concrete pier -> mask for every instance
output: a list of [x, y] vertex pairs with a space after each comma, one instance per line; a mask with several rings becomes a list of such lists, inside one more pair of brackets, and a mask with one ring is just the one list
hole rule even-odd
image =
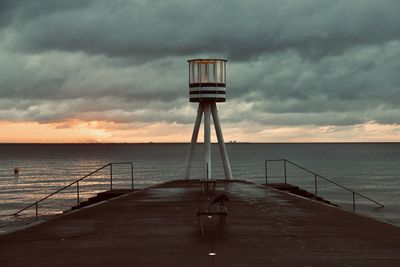
[[[168, 182], [154, 187], [142, 190], [93, 206], [62, 215], [52, 220], [17, 232], [0, 236], [0, 266], [186, 266], [224, 266], [229, 267], [242, 266], [400, 266], [400, 228], [333, 207], [254, 184], [234, 180], [218, 182], [216, 195], [203, 195], [199, 182], [192, 180]], [[201, 236], [195, 215], [196, 207], [200, 204], [209, 201], [219, 193], [224, 193], [231, 199], [226, 204], [228, 211], [224, 233], [220, 232], [213, 218], [206, 222], [205, 237]], [[215, 257], [208, 254], [215, 253]]]

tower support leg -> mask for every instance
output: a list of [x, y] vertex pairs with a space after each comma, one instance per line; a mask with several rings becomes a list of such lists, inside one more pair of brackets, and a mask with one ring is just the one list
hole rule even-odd
[[193, 157], [194, 156], [195, 148], [197, 142], [200, 125], [201, 125], [202, 117], [204, 109], [203, 105], [200, 102], [198, 107], [197, 114], [197, 115], [193, 131], [188, 155], [186, 164], [186, 168], [185, 179], [189, 179], [190, 177], [191, 170]]
[[204, 179], [211, 179], [211, 133], [210, 129], [211, 113], [211, 104], [209, 103], [204, 103], [204, 152], [205, 156], [204, 175]]
[[225, 177], [227, 179], [232, 179], [232, 175], [231, 168], [226, 150], [224, 141], [221, 127], [218, 115], [217, 106], [216, 108], [216, 103], [212, 103], [211, 105], [211, 109], [214, 123], [217, 137], [219, 146], [220, 153], [224, 169]]

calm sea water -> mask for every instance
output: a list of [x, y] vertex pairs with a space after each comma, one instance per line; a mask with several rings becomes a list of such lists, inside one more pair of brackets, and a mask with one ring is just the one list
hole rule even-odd
[[[0, 233], [10, 230], [13, 226], [30, 221], [35, 212], [33, 207], [17, 218], [8, 216], [52, 192], [110, 162], [130, 161], [134, 166], [134, 182], [136, 188], [142, 188], [173, 179], [182, 179], [184, 175], [188, 144], [108, 144], [28, 145], [2, 144], [0, 148]], [[285, 158], [377, 201], [385, 205], [383, 209], [357, 196], [356, 198], [358, 212], [395, 224], [400, 225], [400, 143], [317, 144], [248, 144], [230, 143], [227, 147], [234, 177], [261, 183], [265, 182], [264, 160]], [[40, 204], [40, 215], [45, 215], [59, 213], [76, 203], [76, 187], [72, 187]], [[346, 209], [352, 209], [352, 193], [318, 179], [318, 194]], [[87, 198], [109, 188], [109, 167], [80, 183], [80, 198]], [[287, 170], [288, 183], [298, 185], [314, 193], [314, 175], [288, 165]], [[113, 167], [113, 188], [128, 188], [130, 184], [130, 166], [119, 165]], [[269, 164], [269, 182], [282, 182], [284, 175], [282, 161]], [[192, 177], [202, 177], [203, 146], [197, 145]], [[212, 149], [214, 166], [212, 170], [214, 178], [223, 178], [223, 172], [217, 145], [213, 145]], [[13, 171], [16, 166], [20, 169], [20, 175], [14, 175]]]

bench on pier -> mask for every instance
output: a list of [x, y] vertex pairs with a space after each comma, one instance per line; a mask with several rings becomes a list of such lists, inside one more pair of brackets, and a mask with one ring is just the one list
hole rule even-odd
[[209, 192], [214, 192], [215, 190], [217, 181], [216, 180], [212, 180], [206, 179], [205, 180], [201, 180], [199, 181], [202, 189], [203, 194], [205, 194]]
[[219, 216], [219, 228], [221, 232], [224, 230], [225, 220], [225, 218], [227, 214], [227, 209], [225, 205], [221, 203], [218, 203], [214, 204], [202, 204], [197, 207], [197, 212], [196, 212], [200, 229], [203, 237], [204, 235], [204, 219], [211, 218], [211, 216], [216, 215], [214, 216]]

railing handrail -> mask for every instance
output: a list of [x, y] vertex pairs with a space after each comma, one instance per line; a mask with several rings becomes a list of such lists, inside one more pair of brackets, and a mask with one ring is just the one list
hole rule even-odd
[[[46, 196], [39, 200], [33, 203], [13, 214], [14, 216], [34, 206], [56, 194], [78, 183], [88, 177], [91, 176], [96, 173], [105, 168], [110, 166], [112, 168], [112, 164], [113, 165], [117, 165], [128, 164], [131, 166], [132, 184], [132, 190], [133, 188], [133, 163], [131, 162], [111, 162], [97, 169], [67, 185]], [[110, 172], [111, 178], [111, 184], [112, 182], [112, 169], [111, 170], [111, 174]]]
[[[270, 160], [265, 160], [266, 180], [268, 179], [267, 174], [267, 162], [280, 161], [284, 161], [285, 167], [285, 184], [286, 182], [286, 162], [287, 162], [303, 170], [312, 174], [317, 178], [318, 177], [323, 179], [335, 185], [353, 193], [353, 197], [354, 199], [354, 194], [359, 196], [372, 202], [380, 206], [380, 207], [384, 207], [384, 205], [368, 197], [349, 188], [339, 184], [319, 174], [291, 161], [286, 159], [272, 159]], [[353, 210], [355, 209], [354, 206], [354, 202], [353, 205]]]

